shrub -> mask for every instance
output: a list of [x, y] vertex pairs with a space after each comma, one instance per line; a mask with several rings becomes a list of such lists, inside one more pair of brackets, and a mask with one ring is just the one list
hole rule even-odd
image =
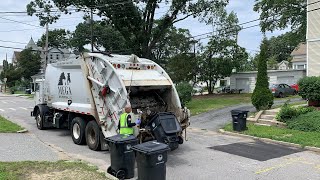
[[301, 79], [300, 79], [298, 83], [299, 87], [299, 94], [302, 98], [314, 101], [316, 101], [320, 100], [320, 77], [305, 77]]
[[265, 36], [260, 46], [260, 54], [258, 60], [258, 69], [256, 86], [252, 95], [251, 99], [253, 104], [257, 110], [261, 110], [270, 109], [273, 104], [273, 100], [274, 98], [268, 86], [269, 86], [267, 72], [267, 64], [266, 60], [268, 57], [267, 52], [268, 54], [268, 41]]
[[274, 98], [272, 94], [269, 89], [265, 88], [255, 88], [255, 89], [252, 95], [251, 99], [252, 103], [257, 110], [264, 110], [269, 109], [271, 108], [273, 104], [273, 100]]
[[276, 119], [281, 122], [285, 122], [286, 124], [287, 120], [288, 120], [293, 118], [297, 116], [297, 112], [296, 108], [295, 108], [291, 106], [287, 103], [285, 103], [281, 108], [279, 112], [278, 114], [277, 112]]
[[300, 116], [301, 115], [306, 114], [310, 112], [315, 111], [315, 108], [311, 107], [302, 107], [304, 106], [298, 107], [296, 108], [291, 106], [287, 103], [285, 103], [281, 108], [279, 112], [276, 116], [276, 119], [281, 122], [288, 123], [290, 119], [291, 120], [295, 118]]
[[320, 132], [320, 111], [313, 111], [299, 116], [291, 121], [288, 122], [288, 128], [296, 130], [304, 131], [308, 132], [317, 131], [315, 132]]
[[177, 84], [176, 88], [181, 101], [182, 101], [183, 104], [185, 104], [189, 102], [190, 101], [191, 101], [192, 94], [193, 90], [192, 86], [188, 83], [186, 82], [182, 82], [178, 84]]

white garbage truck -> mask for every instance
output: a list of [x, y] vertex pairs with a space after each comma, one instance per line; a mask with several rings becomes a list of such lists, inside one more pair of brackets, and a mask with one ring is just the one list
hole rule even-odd
[[177, 148], [180, 143], [181, 145], [186, 137], [186, 129], [189, 125], [190, 112], [186, 107], [182, 107], [179, 97], [174, 84], [164, 69], [154, 62], [148, 59], [140, 58], [135, 55], [113, 55], [105, 53], [93, 53], [95, 52], [72, 57], [65, 61], [49, 64], [46, 69], [43, 77], [38, 78], [34, 80], [37, 89], [35, 95], [36, 104], [31, 114], [35, 118], [37, 127], [41, 130], [51, 128], [61, 128], [70, 129], [72, 139], [75, 144], [87, 144], [90, 149], [95, 150], [107, 150], [108, 148], [104, 139], [119, 133], [118, 126], [120, 115], [123, 113], [125, 105], [130, 104], [132, 108], [132, 120], [141, 119], [141, 123], [139, 127], [135, 127], [134, 132], [141, 142], [152, 140], [156, 140], [168, 144], [172, 150]]

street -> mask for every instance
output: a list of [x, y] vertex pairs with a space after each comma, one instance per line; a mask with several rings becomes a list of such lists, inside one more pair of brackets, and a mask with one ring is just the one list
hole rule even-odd
[[[236, 107], [230, 107], [201, 115], [192, 117], [191, 122], [192, 124], [187, 133], [188, 140], [176, 150], [169, 153], [167, 165], [167, 179], [171, 180], [176, 179], [244, 179], [248, 180], [255, 179], [320, 179], [320, 154], [309, 151], [283, 146], [272, 144], [268, 144], [250, 139], [223, 135], [216, 132], [219, 127], [230, 119], [229, 110]], [[63, 130], [51, 129], [42, 131], [37, 129], [34, 118], [30, 117], [30, 112], [34, 105], [33, 100], [22, 97], [9, 96], [0, 94], [0, 115], [6, 117], [10, 120], [26, 128], [30, 132], [23, 134], [0, 134], [0, 161], [29, 160], [25, 156], [25, 152], [29, 154], [33, 152], [34, 160], [80, 159], [93, 164], [105, 171], [110, 164], [109, 151], [104, 151], [96, 152], [89, 149], [86, 145], [80, 146], [74, 144], [68, 130]], [[247, 105], [240, 105], [236, 108], [253, 108]], [[30, 147], [23, 145], [23, 143], [29, 143], [27, 138], [31, 139]], [[14, 143], [16, 139], [20, 139], [21, 144]], [[37, 141], [41, 144], [33, 145], [33, 141]]]

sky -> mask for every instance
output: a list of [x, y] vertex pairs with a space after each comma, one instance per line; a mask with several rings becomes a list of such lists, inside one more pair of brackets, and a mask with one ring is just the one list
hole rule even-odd
[[[24, 14], [1, 14], [1, 12], [8, 11], [26, 11], [26, 6], [31, 0], [2, 0], [0, 7], [0, 65], [3, 59], [7, 57], [10, 63], [12, 58], [14, 49], [1, 47], [2, 46], [20, 48], [24, 48], [32, 36], [35, 42], [38, 40], [45, 31], [45, 28], [39, 26], [39, 22], [36, 16], [31, 17]], [[237, 13], [239, 19], [239, 23], [247, 22], [251, 20], [259, 19], [259, 14], [253, 11], [254, 0], [231, 0], [227, 8], [229, 12], [233, 11]], [[262, 37], [259, 26], [246, 29], [240, 31], [238, 41], [239, 45], [246, 48], [249, 53], [253, 54], [257, 53]], [[189, 29], [192, 36], [194, 36], [212, 31], [212, 26], [199, 23], [198, 19], [189, 18], [176, 24], [177, 28], [182, 28]], [[71, 15], [63, 15], [59, 21], [49, 26], [49, 29], [62, 28], [74, 31], [77, 24], [84, 21], [82, 20], [83, 13], [76, 13]], [[282, 31], [276, 31], [272, 33], [271, 32], [267, 33], [268, 37], [280, 35], [287, 30]], [[255, 25], [259, 23], [258, 21], [243, 25], [243, 27], [247, 27]], [[165, 11], [161, 8], [156, 11], [158, 17]], [[15, 51], [22, 51], [18, 49]], [[12, 42], [5, 42], [10, 41]]]

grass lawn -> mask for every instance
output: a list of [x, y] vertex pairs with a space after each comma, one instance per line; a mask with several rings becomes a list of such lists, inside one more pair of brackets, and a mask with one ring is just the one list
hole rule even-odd
[[[230, 106], [234, 105], [247, 103], [251, 103], [251, 95], [253, 94], [248, 94], [242, 93], [244, 94], [215, 94], [211, 95], [193, 96], [191, 102], [188, 103], [187, 106], [190, 110], [192, 115], [197, 115], [208, 111]], [[294, 96], [290, 96], [283, 98], [275, 98], [274, 101], [281, 100], [288, 100], [297, 98], [301, 97], [297, 95]], [[301, 104], [300, 102], [297, 104]]]
[[14, 123], [13, 123], [5, 118], [1, 116], [0, 117], [0, 133], [9, 133], [16, 132], [23, 129], [23, 128], [18, 125]]
[[[320, 132], [306, 132], [295, 130], [284, 128], [272, 127], [264, 126], [260, 126], [249, 123], [247, 126], [248, 128], [249, 129], [240, 133], [244, 134], [263, 138], [267, 138], [275, 140], [299, 144], [302, 146], [309, 146], [320, 147]], [[232, 131], [232, 124], [227, 124], [224, 129], [227, 131]]]
[[221, 108], [238, 104], [245, 103], [250, 103], [251, 101], [251, 94], [217, 94], [219, 95], [213, 94], [215, 95], [211, 95], [195, 96], [193, 97], [191, 102], [188, 103], [187, 106], [190, 110], [192, 115], [196, 115], [207, 111]]
[[98, 172], [96, 166], [91, 166], [81, 162], [70, 162], [66, 161], [50, 162], [36, 162], [26, 161], [24, 162], [0, 162], [0, 179], [8, 180], [29, 179], [47, 179], [56, 180], [67, 179], [72, 180], [81, 179], [86, 180], [84, 179], [106, 180], [108, 179], [104, 173]]

